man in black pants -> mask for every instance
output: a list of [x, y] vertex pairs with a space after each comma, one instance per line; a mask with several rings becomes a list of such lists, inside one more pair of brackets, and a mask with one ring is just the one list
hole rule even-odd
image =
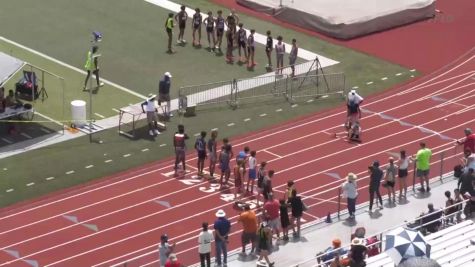
[[380, 206], [379, 209], [383, 209], [383, 204], [381, 195], [379, 190], [381, 181], [383, 177], [383, 172], [379, 167], [379, 163], [378, 161], [374, 161], [372, 166], [369, 167], [370, 180], [369, 191], [370, 202], [369, 207], [369, 214], [370, 212], [371, 214], [375, 193], [378, 198]]

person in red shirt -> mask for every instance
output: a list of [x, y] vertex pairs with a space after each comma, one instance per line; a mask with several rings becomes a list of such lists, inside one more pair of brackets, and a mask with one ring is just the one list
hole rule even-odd
[[181, 267], [183, 266], [178, 260], [176, 255], [174, 254], [170, 254], [170, 255], [166, 263], [165, 262], [165, 267]]
[[475, 135], [470, 128], [466, 128], [464, 131], [466, 137], [460, 140], [457, 140], [457, 145], [462, 145], [463, 143], [464, 151], [469, 148], [472, 153], [475, 153]]
[[267, 226], [271, 228], [274, 233], [276, 233], [276, 234], [279, 239], [280, 235], [280, 204], [278, 200], [273, 198], [273, 194], [271, 192], [268, 196], [268, 200], [267, 201], [264, 205], [264, 215], [267, 221]]

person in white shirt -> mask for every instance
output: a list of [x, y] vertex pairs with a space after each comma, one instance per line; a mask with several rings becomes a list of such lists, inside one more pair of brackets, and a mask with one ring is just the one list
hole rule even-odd
[[141, 104], [141, 106], [143, 113], [146, 113], [149, 127], [149, 134], [152, 136], [157, 135], [161, 134], [160, 133], [158, 129], [158, 118], [157, 114], [158, 110], [157, 109], [157, 102], [155, 97], [154, 95]]
[[354, 219], [355, 217], [356, 200], [358, 195], [357, 188], [356, 179], [357, 181], [357, 176], [353, 173], [349, 173], [346, 178], [347, 181], [342, 184], [343, 196], [347, 198], [347, 204], [349, 215], [349, 219]]
[[208, 224], [209, 223], [205, 222], [202, 225], [202, 231], [199, 235], [198, 240], [199, 245], [198, 246], [198, 250], [200, 257], [201, 267], [210, 267], [211, 265], [210, 258], [211, 246], [211, 242], [214, 241], [213, 235], [211, 230], [208, 230]]

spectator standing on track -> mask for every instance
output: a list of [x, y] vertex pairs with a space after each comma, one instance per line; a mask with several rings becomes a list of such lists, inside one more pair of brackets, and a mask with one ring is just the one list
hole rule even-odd
[[432, 154], [431, 149], [427, 148], [425, 143], [424, 142], [420, 142], [420, 148], [417, 153], [415, 157], [416, 159], [416, 174], [418, 178], [419, 176], [421, 186], [418, 190], [421, 192], [425, 192], [426, 190], [424, 187], [424, 180], [427, 188], [427, 192], [430, 192], [429, 181], [430, 159]]
[[[243, 23], [239, 23], [239, 29], [237, 34], [238, 46], [239, 62], [243, 62], [243, 63], [247, 62], [248, 55], [246, 43], [247, 41], [247, 35], [246, 31], [243, 27]], [[242, 56], [241, 51], [241, 47], [243, 49], [244, 55], [244, 59]]]
[[174, 145], [175, 153], [176, 156], [174, 170], [175, 168], [175, 176], [179, 175], [178, 174], [178, 166], [180, 162], [182, 165], [183, 173], [186, 173], [186, 166], [185, 162], [186, 162], [185, 156], [186, 148], [186, 143], [185, 141], [189, 138], [185, 131], [184, 125], [179, 124], [181, 125], [178, 125], [178, 131], [175, 133], [173, 141]]
[[168, 48], [167, 53], [175, 53], [175, 52], [172, 48], [173, 29], [174, 27], [173, 13], [169, 13], [168, 16], [168, 17], [165, 23], [165, 27], [168, 37]]
[[292, 196], [288, 201], [291, 207], [292, 221], [292, 226], [293, 236], [296, 237], [300, 237], [301, 231], [301, 218], [303, 214], [304, 208], [304, 204], [300, 196], [297, 195], [297, 191], [293, 189], [292, 194]]
[[179, 26], [179, 33], [177, 41], [177, 44], [185, 44], [186, 42], [187, 41], [183, 39], [186, 26], [186, 22], [188, 18], [188, 15], [186, 11], [186, 6], [182, 5], [180, 8], [180, 12], [177, 13], [174, 18], [177, 22]]
[[475, 153], [475, 135], [470, 128], [466, 128], [464, 131], [466, 137], [460, 140], [457, 140], [456, 144], [459, 145], [463, 145], [464, 151], [468, 148], [469, 150], [470, 148], [471, 153]]
[[295, 77], [295, 64], [297, 59], [298, 53], [298, 48], [296, 38], [292, 39], [292, 45], [291, 50], [289, 54], [289, 64], [291, 68], [291, 77]]
[[290, 220], [288, 212], [288, 206], [289, 206], [285, 199], [282, 199], [279, 201], [280, 205], [279, 213], [280, 215], [280, 221], [283, 233], [283, 239], [284, 241], [288, 241], [289, 240], [288, 233], [288, 229], [290, 225]]
[[358, 194], [357, 189], [357, 182], [356, 184], [357, 176], [353, 173], [349, 173], [346, 178], [346, 182], [342, 183], [343, 197], [346, 197], [347, 201], [347, 206], [349, 214], [349, 219], [355, 219], [356, 202]]
[[221, 172], [220, 181], [220, 189], [225, 185], [227, 186], [230, 174], [230, 170], [231, 148], [229, 144], [222, 146], [221, 151], [219, 155], [219, 160]]
[[269, 258], [268, 257], [270, 249], [269, 243], [270, 245], [272, 238], [272, 232], [270, 228], [268, 227], [263, 223], [261, 223], [261, 224], [258, 231], [258, 247], [260, 251], [258, 261], [262, 261], [262, 259], [265, 259], [267, 266], [272, 267], [274, 266], [274, 262], [270, 262]]
[[273, 48], [273, 39], [271, 35], [271, 31], [269, 29], [266, 33], [267, 35], [266, 44], [265, 48], [266, 54], [268, 61], [268, 65], [267, 63], [266, 68], [268, 71], [272, 71], [272, 67], [271, 56]]
[[[141, 106], [143, 113], [146, 113], [149, 129], [149, 134], [152, 136], [161, 134], [159, 133], [158, 126], [157, 105], [155, 96], [151, 96], [151, 97], [141, 104]], [[145, 109], [143, 108], [146, 107]]]
[[[218, 266], [222, 266], [222, 263], [224, 263], [224, 266], [227, 266], [227, 249], [228, 237], [231, 228], [231, 224], [229, 220], [225, 218], [226, 213], [221, 209], [216, 212], [217, 221], [215, 221], [214, 226], [215, 232], [214, 230], [215, 235], [216, 255], [216, 262]], [[221, 260], [223, 255], [223, 261]]]
[[174, 116], [171, 112], [171, 103], [170, 96], [171, 80], [172, 76], [169, 72], [165, 72], [163, 77], [159, 82], [159, 88], [158, 92], [159, 98], [159, 104], [160, 106], [162, 102], [166, 102], [166, 107], [164, 112], [164, 116], [168, 118]]
[[216, 50], [217, 48], [220, 54], [221, 53], [222, 53], [221, 47], [223, 35], [224, 35], [225, 21], [225, 20], [222, 16], [222, 12], [223, 11], [219, 10], [217, 12], [218, 15], [215, 21], [216, 25], [216, 31], [217, 39], [214, 45]]
[[198, 243], [199, 245], [198, 250], [200, 258], [201, 267], [210, 267], [211, 265], [210, 260], [211, 246], [211, 242], [214, 240], [212, 231], [208, 230], [208, 223], [203, 221], [202, 226], [202, 231], [199, 235], [198, 239]]
[[[200, 9], [198, 8], [195, 9], [195, 13], [193, 16], [192, 21], [192, 25], [193, 33], [192, 31], [193, 41], [193, 46], [201, 46], [201, 28], [203, 20], [201, 14]], [[198, 40], [196, 43], [196, 33], [198, 33]]]
[[[398, 169], [399, 185], [399, 198], [401, 199], [402, 197], [407, 198], [407, 183], [408, 169], [409, 165], [412, 161], [412, 157], [406, 155], [406, 151], [401, 149], [398, 163], [399, 167]], [[404, 195], [403, 193], [404, 190]]]
[[209, 154], [209, 161], [210, 159], [209, 165], [209, 169], [210, 179], [214, 179], [214, 175], [216, 163], [218, 159], [217, 150], [217, 142], [216, 140], [218, 135], [218, 131], [216, 130], [212, 130], [211, 133], [211, 137], [208, 141], [207, 146]]
[[372, 209], [375, 195], [376, 195], [379, 201], [380, 206], [379, 209], [383, 209], [383, 204], [381, 195], [379, 189], [380, 191], [380, 185], [384, 174], [382, 170], [379, 167], [379, 161], [374, 161], [372, 167], [371, 165], [368, 169], [370, 176], [369, 193], [370, 201], [368, 213], [372, 213]]
[[267, 226], [271, 228], [272, 232], [276, 234], [277, 238], [280, 238], [280, 217], [279, 213], [280, 209], [280, 204], [278, 200], [274, 198], [272, 194], [269, 194], [267, 200], [264, 205], [264, 218], [265, 218], [267, 222]]
[[[252, 151], [251, 150], [250, 155], [248, 158], [248, 179], [246, 187], [246, 192], [250, 192], [251, 196], [253, 193], [255, 181], [257, 177], [257, 168], [256, 151]], [[250, 186], [250, 191], [249, 189]]]
[[204, 172], [203, 174], [205, 159], [207, 158], [206, 147], [206, 142], [205, 138], [207, 133], [205, 132], [207, 131], [201, 131], [200, 136], [200, 137], [196, 139], [195, 144], [195, 148], [197, 152], [197, 156], [198, 158], [197, 162], [198, 176], [203, 176]]
[[282, 36], [279, 35], [277, 38], [278, 41], [275, 46], [276, 56], [276, 74], [279, 75], [279, 74], [282, 75], [283, 71], [283, 65], [284, 57], [286, 49], [285, 48], [285, 44], [281, 41], [283, 40]]
[[263, 203], [265, 202], [264, 195], [264, 190], [263, 186], [264, 178], [267, 176], [265, 168], [267, 163], [264, 161], [260, 163], [260, 166], [257, 175], [257, 195], [256, 199], [257, 203], [257, 206], [259, 206], [259, 196], [262, 195], [263, 197]]
[[257, 238], [258, 222], [255, 212], [251, 210], [249, 204], [244, 206], [245, 211], [239, 215], [238, 222], [241, 222], [243, 229], [241, 237], [242, 244], [242, 248], [241, 255], [246, 256], [246, 250], [245, 248], [248, 243], [251, 243], [251, 253], [254, 253], [256, 245]]
[[389, 157], [388, 162], [389, 163], [387, 167], [386, 168], [384, 179], [385, 183], [384, 184], [387, 190], [388, 194], [388, 202], [391, 203], [391, 195], [392, 197], [392, 201], [394, 204], [396, 203], [395, 198], [395, 191], [394, 189], [397, 170], [398, 166], [394, 164], [394, 159], [393, 157]]
[[255, 31], [256, 30], [252, 29], [250, 30], [250, 34], [247, 39], [247, 46], [248, 52], [247, 63], [247, 67], [249, 68], [254, 68], [252, 67], [256, 66], [255, 57], [255, 44], [254, 35]]
[[159, 253], [160, 265], [161, 267], [165, 266], [165, 264], [168, 258], [173, 252], [175, 248], [176, 244], [172, 244], [168, 243], [168, 238], [167, 234], [162, 234], [160, 238], [160, 243], [158, 247]]
[[[206, 28], [208, 43], [208, 50], [210, 51], [214, 51], [215, 49], [216, 39], [214, 31], [215, 18], [213, 16], [212, 11], [208, 11], [208, 16], [204, 21], [205, 26], [206, 24]], [[211, 44], [211, 40], [213, 41]]]

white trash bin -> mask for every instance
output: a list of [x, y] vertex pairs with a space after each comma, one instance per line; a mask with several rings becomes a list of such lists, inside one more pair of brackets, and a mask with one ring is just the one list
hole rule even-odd
[[71, 105], [72, 123], [77, 127], [82, 127], [86, 125], [86, 102], [82, 100], [73, 100], [72, 102], [71, 100]]

